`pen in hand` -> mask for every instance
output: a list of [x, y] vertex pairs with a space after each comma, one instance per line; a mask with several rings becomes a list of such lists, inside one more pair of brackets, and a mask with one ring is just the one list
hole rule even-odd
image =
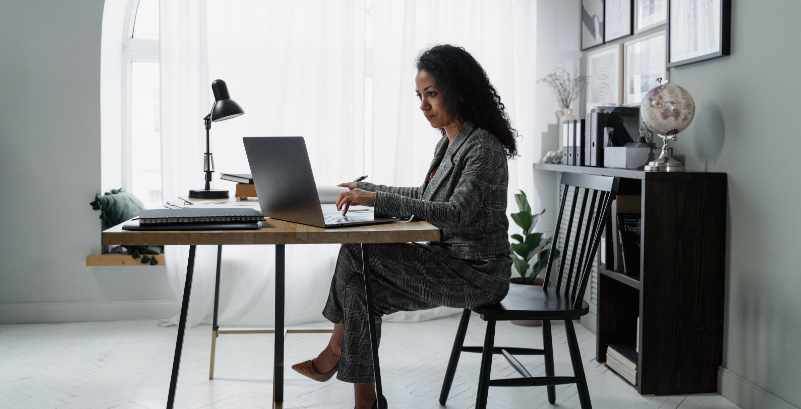
[[362, 181], [368, 177], [368, 175], [364, 175], [364, 176], [359, 177], [354, 180], [354, 182], [358, 182]]

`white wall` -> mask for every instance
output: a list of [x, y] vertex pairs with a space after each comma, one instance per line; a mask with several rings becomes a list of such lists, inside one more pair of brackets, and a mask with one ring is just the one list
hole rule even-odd
[[[580, 67], [579, 30], [580, 0], [538, 0], [537, 7], [536, 79], [542, 79], [558, 66], [578, 74]], [[555, 114], [560, 107], [550, 87], [544, 83], [538, 83], [535, 88], [535, 111], [531, 114], [535, 117], [536, 131], [535, 135], [524, 135], [524, 137], [536, 139], [541, 151], [541, 156], [535, 161], [539, 162], [547, 152], [562, 149], [558, 136], [557, 120]], [[553, 231], [558, 211], [557, 188], [558, 178], [556, 172], [534, 171], [534, 189], [538, 200], [533, 200], [532, 205], [535, 211], [546, 209], [546, 213], [538, 221], [537, 231]], [[579, 101], [573, 102], [577, 109]]]
[[97, 213], [89, 205], [100, 188], [100, 49], [103, 0], [0, 0], [0, 232], [0, 323], [69, 321], [169, 317], [177, 313], [179, 307], [167, 281], [164, 267], [85, 267], [85, 255], [99, 253], [101, 224]]

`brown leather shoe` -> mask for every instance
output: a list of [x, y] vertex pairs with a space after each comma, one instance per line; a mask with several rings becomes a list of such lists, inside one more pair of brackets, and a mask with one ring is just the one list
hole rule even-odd
[[320, 373], [315, 370], [313, 363], [314, 360], [312, 359], [293, 365], [292, 369], [305, 376], [316, 381], [321, 382], [325, 382], [331, 379], [338, 370], [338, 362], [334, 368], [329, 371], [325, 373]]

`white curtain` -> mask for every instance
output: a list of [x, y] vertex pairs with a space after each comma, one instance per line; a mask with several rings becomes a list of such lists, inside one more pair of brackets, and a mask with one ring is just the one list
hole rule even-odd
[[[533, 184], [533, 163], [539, 160], [539, 152], [534, 150], [533, 101], [535, 41], [536, 2], [524, 0], [421, 0], [389, 1], [376, 0], [375, 4], [374, 91], [374, 108], [372, 166], [372, 180], [377, 183], [399, 186], [417, 186], [421, 184], [433, 155], [434, 148], [441, 135], [438, 130], [432, 129], [419, 109], [419, 102], [415, 95], [415, 57], [424, 49], [436, 44], [450, 44], [464, 47], [483, 67], [500, 95], [514, 126], [523, 137], [518, 142], [520, 157], [510, 162], [509, 201], [508, 213], [517, 212], [513, 195], [521, 189], [531, 193]], [[431, 314], [441, 315], [458, 311], [451, 309], [439, 309], [435, 311], [402, 314], [403, 319], [427, 318]], [[510, 233], [520, 229], [511, 224]]]
[[[243, 107], [245, 115], [228, 121], [212, 123], [211, 148], [217, 169], [213, 187], [234, 190], [234, 183], [218, 180], [219, 173], [250, 173], [242, 140], [243, 136], [305, 136], [316, 182], [326, 185], [352, 180], [363, 173], [364, 29], [364, 4], [363, 0], [331, 1], [180, 0], [161, 0], [162, 134], [164, 149], [164, 198], [174, 197], [203, 186], [202, 160], [205, 138], [202, 118], [208, 113], [213, 101], [209, 91], [212, 79], [226, 80], [231, 97]], [[272, 246], [224, 246], [218, 320], [220, 325], [272, 325], [274, 321], [274, 250]], [[326, 300], [339, 245], [288, 245], [286, 256], [286, 320], [288, 324], [323, 320], [321, 312]], [[217, 246], [198, 246], [188, 320], [189, 326], [212, 321]], [[188, 251], [186, 245], [167, 248], [168, 269], [177, 296], [183, 292]]]
[[[419, 109], [419, 102], [414, 94], [416, 69], [413, 62], [421, 50], [436, 44], [449, 44], [462, 46], [480, 62], [500, 95], [514, 126], [523, 137], [519, 141], [519, 158], [510, 162], [510, 204], [515, 204], [512, 195], [522, 188], [530, 192], [532, 184], [533, 163], [539, 160], [532, 148], [535, 138], [532, 120], [534, 74], [536, 2], [521, 0], [426, 0], [384, 1], [378, 0], [375, 4], [374, 91], [373, 162], [372, 179], [378, 183], [399, 186], [416, 186], [421, 184], [433, 154], [436, 143], [441, 137], [439, 131], [431, 128]], [[512, 206], [511, 212], [518, 211]]]
[[[210, 82], [218, 78], [226, 81], [231, 97], [246, 111], [244, 116], [211, 125], [211, 148], [218, 172], [249, 173], [242, 136], [305, 136], [317, 184], [335, 184], [364, 174], [364, 96], [365, 0], [258, 1], [254, 0], [161, 0], [162, 119], [164, 198], [174, 197], [203, 185], [202, 163], [204, 136], [202, 119], [211, 107]], [[516, 127], [522, 135], [520, 150], [522, 157], [510, 163], [510, 197], [522, 185], [530, 192], [533, 157], [528, 156], [534, 138], [530, 121], [533, 75], [535, 5], [523, 0], [374, 1], [374, 105], [371, 182], [401, 186], [420, 185], [440, 135], [421, 116], [414, 93], [414, 60], [420, 50], [438, 42], [464, 46], [483, 66], [499, 92]], [[269, 246], [224, 246], [219, 315], [220, 325], [273, 325], [274, 250]], [[338, 251], [337, 245], [287, 245], [286, 321], [293, 323], [320, 321]], [[198, 246], [188, 324], [212, 322], [216, 246]], [[178, 297], [183, 291], [188, 247], [175, 246], [167, 249], [168, 269]], [[399, 313], [388, 320], [421, 320], [458, 312], [452, 309], [436, 309], [425, 312]], [[234, 190], [234, 184], [215, 178], [214, 187]]]

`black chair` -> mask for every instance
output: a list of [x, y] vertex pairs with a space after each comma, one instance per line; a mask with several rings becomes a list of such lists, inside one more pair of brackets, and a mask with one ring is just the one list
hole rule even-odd
[[[592, 408], [573, 321], [589, 313], [589, 304], [583, 300], [593, 261], [601, 240], [601, 233], [608, 217], [611, 201], [618, 189], [618, 178], [568, 173], [563, 173], [561, 179], [564, 190], [543, 286], [511, 285], [509, 293], [501, 303], [464, 310], [458, 329], [441, 392], [440, 403], [445, 405], [454, 377], [461, 351], [477, 353], [482, 353], [476, 408], [483, 409], [487, 406], [488, 390], [490, 386], [509, 387], [546, 386], [549, 403], [555, 403], [555, 385], [576, 383], [582, 409]], [[507, 320], [542, 320], [544, 349], [508, 347], [494, 347], [494, 341], [496, 322]], [[555, 376], [551, 330], [551, 320], [563, 320], [565, 324], [574, 376]], [[483, 347], [463, 345], [471, 310], [488, 323]], [[505, 379], [490, 379], [492, 354], [501, 354], [522, 377]], [[546, 377], [532, 377], [513, 355], [544, 355]], [[555, 249], [559, 249], [561, 256], [558, 262], [558, 273], [555, 283], [550, 282]], [[563, 222], [567, 224], [565, 236], [560, 247], [559, 232]], [[565, 205], [569, 190], [573, 192], [569, 212], [565, 212]]]

